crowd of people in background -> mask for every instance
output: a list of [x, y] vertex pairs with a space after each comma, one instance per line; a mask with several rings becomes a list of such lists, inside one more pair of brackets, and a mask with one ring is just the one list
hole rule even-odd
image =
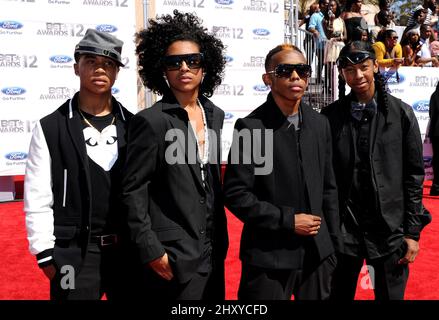
[[[366, 41], [371, 43], [375, 51], [380, 68], [397, 68], [401, 66], [424, 67], [439, 67], [439, 43], [438, 39], [439, 21], [438, 17], [439, 7], [435, 0], [424, 0], [423, 4], [412, 8], [406, 22], [401, 18], [397, 18], [395, 13], [391, 9], [391, 0], [379, 0], [379, 11], [375, 14], [373, 19], [366, 19], [366, 13], [363, 9], [363, 0], [318, 0], [310, 6], [300, 22], [308, 32], [312, 33], [312, 38], [308, 33], [305, 39], [305, 49], [315, 46], [318, 59], [317, 78], [321, 80], [321, 70], [332, 70], [327, 67], [332, 67], [344, 45], [352, 41]], [[331, 77], [326, 77], [327, 83], [331, 86]], [[402, 34], [397, 30], [403, 30]], [[308, 44], [312, 40], [313, 44]]]

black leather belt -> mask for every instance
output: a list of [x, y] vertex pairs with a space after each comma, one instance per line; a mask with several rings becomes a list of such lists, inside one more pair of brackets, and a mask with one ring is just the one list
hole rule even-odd
[[101, 247], [113, 245], [117, 244], [119, 241], [119, 236], [116, 234], [107, 234], [109, 235], [91, 236], [90, 241], [90, 243], [95, 243], [101, 246]]

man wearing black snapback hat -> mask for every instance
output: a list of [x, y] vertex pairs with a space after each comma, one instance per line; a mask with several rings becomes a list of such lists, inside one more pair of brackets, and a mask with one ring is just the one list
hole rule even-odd
[[[376, 300], [403, 300], [409, 274], [409, 264], [414, 262], [419, 252], [419, 240], [422, 229], [430, 220], [429, 214], [423, 209], [422, 200], [424, 173], [424, 168], [420, 130], [413, 110], [409, 105], [387, 93], [386, 84], [380, 73], [374, 49], [370, 43], [363, 41], [354, 41], [349, 43], [341, 50], [337, 62], [339, 72], [339, 99], [322, 110], [322, 114], [328, 117], [332, 132], [333, 158], [334, 171], [337, 182], [340, 211], [340, 224], [343, 243], [334, 277], [331, 298], [344, 301], [355, 299], [358, 281], [365, 260], [371, 281], [366, 287], [362, 282], [363, 289], [373, 288]], [[351, 88], [351, 92], [345, 96], [345, 84]]]
[[114, 299], [125, 293], [122, 284], [127, 282], [120, 277], [125, 274], [122, 267], [128, 265], [122, 257], [125, 231], [118, 200], [121, 177], [121, 166], [125, 153], [125, 133], [127, 122], [131, 115], [112, 95], [111, 89], [122, 64], [121, 55], [123, 42], [110, 34], [88, 29], [83, 39], [76, 45], [74, 71], [80, 79], [80, 90], [54, 112], [37, 122], [30, 145], [25, 180], [25, 203], [26, 223], [30, 252], [37, 257], [38, 264], [51, 283], [51, 299], [62, 300], [83, 299], [100, 299], [105, 292], [108, 299]]

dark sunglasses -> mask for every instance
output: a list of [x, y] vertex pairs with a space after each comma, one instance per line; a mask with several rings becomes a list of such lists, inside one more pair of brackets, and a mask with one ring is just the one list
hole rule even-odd
[[193, 54], [175, 55], [171, 55], [163, 57], [162, 62], [167, 71], [173, 71], [178, 70], [181, 68], [183, 61], [185, 62], [188, 68], [193, 69], [198, 69], [202, 67], [204, 57], [202, 53], [195, 53]]
[[311, 66], [307, 64], [280, 64], [276, 66], [274, 70], [266, 72], [269, 74], [274, 74], [276, 77], [281, 78], [290, 78], [294, 70], [296, 72], [300, 78], [304, 79], [310, 77], [312, 72]]
[[339, 56], [336, 63], [338, 68], [346, 68], [349, 63], [355, 65], [364, 61], [368, 59], [375, 59], [375, 56], [371, 53], [367, 51], [358, 51], [349, 53], [345, 56]]

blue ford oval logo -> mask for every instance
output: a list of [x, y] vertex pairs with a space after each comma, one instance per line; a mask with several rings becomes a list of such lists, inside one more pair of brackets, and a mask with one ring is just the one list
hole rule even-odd
[[6, 95], [15, 96], [24, 94], [27, 91], [23, 88], [17, 87], [7, 87], [0, 90]]
[[253, 30], [253, 33], [258, 36], [268, 36], [270, 34], [269, 30], [261, 28], [258, 28]]
[[233, 57], [226, 55], [225, 58], [226, 63], [229, 63], [233, 61], [234, 60]]
[[391, 85], [398, 84], [399, 84], [405, 81], [405, 77], [403, 74], [399, 73], [398, 72], [398, 77], [397, 74], [394, 72], [391, 73], [387, 72], [383, 74], [384, 78], [387, 79], [387, 84]]
[[19, 22], [15, 21], [0, 21], [0, 28], [4, 29], [13, 30], [21, 29], [23, 26], [23, 24]]
[[224, 118], [225, 120], [229, 120], [233, 118], [234, 116], [233, 114], [229, 112], [225, 112], [225, 116]]
[[269, 89], [269, 87], [265, 85], [261, 84], [260, 84], [253, 86], [253, 89], [256, 91], [261, 92], [268, 91]]
[[412, 107], [414, 111], [418, 112], [423, 113], [429, 112], [429, 100], [422, 100], [415, 102]]
[[215, 0], [216, 3], [222, 5], [230, 5], [234, 3], [234, 1], [232, 0]]
[[116, 26], [111, 25], [107, 24], [102, 24], [97, 26], [96, 25], [96, 30], [101, 32], [105, 32], [109, 33], [116, 32], [118, 30]]
[[117, 88], [113, 87], [111, 90], [113, 95], [118, 93], [121, 91]]
[[13, 161], [25, 160], [27, 157], [27, 153], [23, 152], [11, 152], [5, 155], [6, 160], [7, 159]]
[[50, 61], [52, 61], [54, 63], [58, 63], [62, 64], [71, 62], [73, 59], [71, 57], [63, 55], [56, 55], [51, 57], [50, 56]]

